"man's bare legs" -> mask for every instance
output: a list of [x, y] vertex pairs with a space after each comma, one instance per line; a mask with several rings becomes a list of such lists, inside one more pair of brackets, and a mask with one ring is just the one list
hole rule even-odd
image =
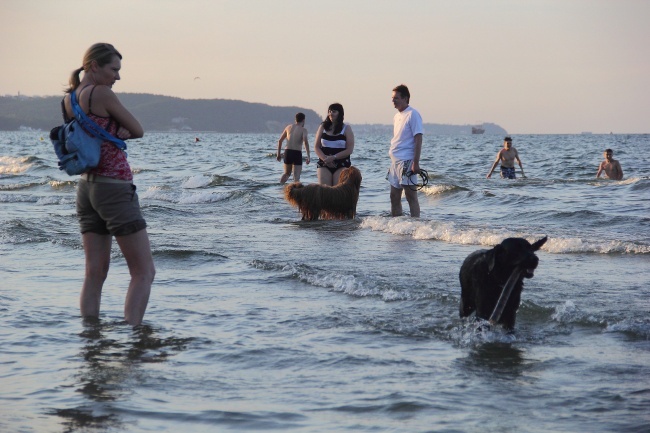
[[391, 216], [403, 216], [403, 211], [401, 202], [402, 194], [403, 192], [409, 205], [410, 213], [411, 217], [420, 217], [420, 208], [416, 190], [414, 191], [407, 187], [401, 189], [391, 186], [390, 194], [391, 208]]

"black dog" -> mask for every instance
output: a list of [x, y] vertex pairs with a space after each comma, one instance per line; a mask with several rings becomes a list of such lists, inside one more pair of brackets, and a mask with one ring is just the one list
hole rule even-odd
[[502, 324], [507, 330], [513, 330], [515, 325], [516, 313], [519, 307], [524, 278], [532, 278], [540, 260], [535, 254], [547, 240], [547, 236], [531, 244], [523, 238], [507, 238], [500, 244], [489, 250], [481, 250], [473, 252], [464, 261], [461, 267], [459, 275], [461, 287], [460, 317], [466, 317], [476, 310], [476, 317], [488, 320], [493, 324]]

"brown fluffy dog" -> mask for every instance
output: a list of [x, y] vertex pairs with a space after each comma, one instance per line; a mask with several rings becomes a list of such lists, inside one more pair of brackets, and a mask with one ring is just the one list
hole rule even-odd
[[302, 215], [302, 220], [332, 219], [350, 219], [355, 217], [362, 176], [360, 171], [356, 167], [352, 166], [344, 169], [341, 173], [338, 184], [332, 187], [319, 184], [304, 185], [298, 182], [285, 186], [284, 197], [292, 205], [298, 207]]

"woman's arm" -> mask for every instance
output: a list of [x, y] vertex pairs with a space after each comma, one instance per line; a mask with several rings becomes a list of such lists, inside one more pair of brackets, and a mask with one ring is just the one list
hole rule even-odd
[[93, 112], [101, 116], [105, 113], [113, 118], [119, 123], [120, 127], [118, 131], [118, 137], [123, 139], [132, 138], [139, 138], [144, 135], [144, 131], [138, 120], [124, 107], [115, 94], [108, 86], [101, 85], [96, 87], [93, 94], [92, 107]]
[[324, 128], [323, 125], [320, 125], [316, 133], [314, 145], [314, 151], [318, 158], [324, 161], [325, 161], [326, 157], [322, 150], [322, 142], [321, 140]]

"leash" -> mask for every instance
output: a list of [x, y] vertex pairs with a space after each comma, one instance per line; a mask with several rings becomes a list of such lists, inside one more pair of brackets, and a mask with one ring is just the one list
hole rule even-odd
[[409, 183], [408, 185], [410, 190], [416, 191], [420, 190], [428, 184], [429, 180], [428, 172], [424, 169], [420, 169], [420, 171], [415, 175], [420, 177], [420, 181], [416, 184], [411, 181], [411, 177], [415, 174], [411, 171], [405, 172], [408, 177]]

